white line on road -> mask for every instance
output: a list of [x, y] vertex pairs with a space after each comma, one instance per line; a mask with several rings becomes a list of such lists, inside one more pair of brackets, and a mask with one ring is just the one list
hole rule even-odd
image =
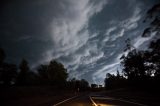
[[62, 101], [58, 103], [53, 105], [53, 106], [57, 106], [63, 103], [68, 101], [77, 97], [78, 96], [74, 96], [74, 97], [69, 98]]
[[[115, 98], [111, 98], [111, 97], [90, 97], [91, 100], [92, 102], [96, 106], [99, 106], [93, 101], [93, 99], [101, 99], [102, 100], [102, 99], [104, 100], [105, 99], [107, 100], [108, 99], [108, 100], [117, 100], [117, 101], [126, 102], [127, 103], [135, 104], [140, 106], [148, 106], [140, 103], [132, 102], [131, 101], [128, 101], [123, 99], [115, 99]], [[94, 98], [92, 99], [92, 98]]]
[[93, 100], [91, 96], [90, 95], [90, 99], [94, 106], [98, 106]]
[[139, 103], [128, 101], [121, 99], [116, 99], [120, 101], [129, 103], [134, 104], [141, 106], [148, 106], [140, 103]]

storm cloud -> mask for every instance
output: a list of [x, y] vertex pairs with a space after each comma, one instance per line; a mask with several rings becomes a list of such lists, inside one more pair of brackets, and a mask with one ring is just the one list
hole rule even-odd
[[141, 49], [147, 47], [147, 43], [153, 38], [144, 38], [140, 37], [145, 27], [142, 21], [144, 17], [147, 10], [154, 5], [155, 1], [146, 0], [145, 2], [142, 0], [74, 0], [29, 0], [23, 1], [17, 0], [15, 1], [3, 3], [3, 7], [1, 7], [0, 28], [0, 44], [5, 50], [8, 56], [7, 60], [18, 64], [22, 58], [26, 58], [29, 62], [31, 67], [33, 68], [40, 64], [45, 63], [53, 59], [55, 59], [63, 63], [66, 68], [67, 68], [71, 78], [75, 77], [80, 79], [83, 78], [87, 79], [91, 83], [103, 83], [103, 81], [107, 72], [114, 73], [118, 70], [117, 69], [121, 70], [119, 57], [122, 55], [125, 47], [125, 42], [124, 42], [127, 38], [131, 38], [131, 42], [137, 49]]

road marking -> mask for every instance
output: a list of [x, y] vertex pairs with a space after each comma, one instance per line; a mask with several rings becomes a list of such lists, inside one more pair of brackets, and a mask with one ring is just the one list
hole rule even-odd
[[[93, 100], [94, 99], [102, 99], [100, 100], [104, 99], [103, 100], [105, 99], [116, 100], [128, 103], [135, 104], [141, 106], [148, 106], [140, 103], [138, 103], [129, 101], [122, 99], [117, 99], [109, 97], [91, 97], [89, 98], [94, 98], [90, 101], [94, 101]], [[96, 104], [95, 106], [97, 106]], [[96, 102], [94, 102], [94, 103], [95, 103]]]
[[116, 99], [120, 101], [129, 103], [134, 104], [141, 106], [148, 106], [140, 103], [139, 103], [128, 101], [121, 99]]
[[91, 97], [94, 99], [102, 99], [100, 100], [105, 99], [116, 100], [115, 98], [107, 97]]
[[69, 98], [62, 101], [58, 103], [53, 105], [53, 106], [57, 106], [63, 103], [75, 98], [79, 96], [75, 96], [70, 98]]
[[94, 106], [98, 106], [93, 100], [91, 96], [90, 95], [90, 99]]

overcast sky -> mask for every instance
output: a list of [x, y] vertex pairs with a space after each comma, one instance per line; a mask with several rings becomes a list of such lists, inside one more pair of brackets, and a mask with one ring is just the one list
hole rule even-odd
[[125, 47], [125, 40], [130, 37], [132, 45], [138, 49], [145, 49], [151, 38], [142, 38], [141, 35], [143, 31], [147, 24], [141, 22], [145, 16], [146, 11], [154, 5], [158, 0], [10, 0], [12, 1], [7, 0], [6, 2], [2, 2], [0, 6], [0, 45], [5, 51], [7, 55], [7, 61], [18, 64], [21, 60], [23, 58], [27, 59], [29, 63], [32, 68], [36, 67], [38, 64], [45, 63], [53, 59], [55, 59], [63, 63], [66, 68], [67, 68], [71, 78], [75, 77], [80, 79], [83, 78], [87, 80], [91, 83], [103, 83], [103, 81], [107, 72], [114, 73], [118, 70], [117, 69], [121, 70], [119, 57], [122, 55]]

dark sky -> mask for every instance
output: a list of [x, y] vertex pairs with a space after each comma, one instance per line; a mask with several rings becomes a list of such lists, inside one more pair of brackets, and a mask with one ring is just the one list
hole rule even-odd
[[141, 35], [144, 28], [146, 28], [147, 24], [141, 23], [146, 14], [146, 11], [154, 5], [158, 0], [11, 0], [7, 0], [2, 2], [0, 6], [0, 45], [5, 51], [7, 55], [7, 61], [18, 64], [23, 57], [28, 60], [32, 68], [36, 67], [38, 64], [45, 63], [53, 59], [55, 59], [63, 63], [70, 73], [70, 77], [83, 78], [87, 79], [90, 83], [103, 83], [104, 78], [107, 72], [114, 73], [118, 70], [117, 69], [121, 70], [119, 57], [123, 54], [123, 52], [125, 45], [124, 41], [130, 37], [132, 45], [138, 49], [143, 49], [147, 48], [147, 45], [153, 36], [149, 38], [142, 38]]

